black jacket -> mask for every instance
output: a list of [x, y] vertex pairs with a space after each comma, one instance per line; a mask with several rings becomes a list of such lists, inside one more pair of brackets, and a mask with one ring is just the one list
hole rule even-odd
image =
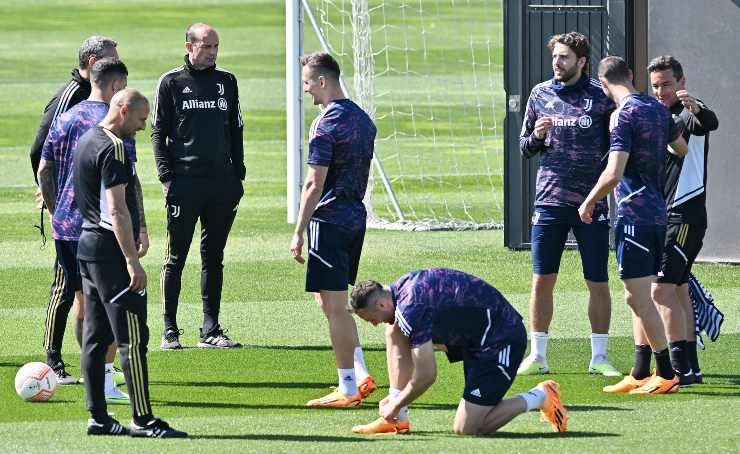
[[188, 175], [220, 178], [230, 173], [243, 180], [246, 174], [243, 152], [243, 122], [240, 110], [237, 81], [234, 75], [215, 66], [198, 71], [191, 66], [186, 55], [185, 64], [162, 75], [157, 85], [151, 137], [159, 181], [167, 182], [177, 175]]
[[34, 178], [36, 181], [38, 168], [41, 158], [43, 145], [52, 124], [58, 115], [65, 112], [78, 103], [88, 98], [91, 92], [91, 85], [89, 81], [81, 76], [78, 69], [74, 69], [71, 73], [72, 79], [65, 85], [58, 90], [45, 107], [40, 124], [37, 130], [35, 139], [30, 151], [30, 156]]
[[698, 99], [700, 110], [697, 114], [693, 114], [678, 101], [670, 109], [671, 113], [680, 119], [680, 123], [684, 125], [683, 136], [688, 145], [689, 153], [684, 157], [679, 157], [666, 152], [666, 179], [664, 191], [668, 210], [668, 222], [672, 224], [690, 224], [700, 227], [707, 227], [706, 194], [710, 131], [718, 129], [719, 124], [716, 114]]

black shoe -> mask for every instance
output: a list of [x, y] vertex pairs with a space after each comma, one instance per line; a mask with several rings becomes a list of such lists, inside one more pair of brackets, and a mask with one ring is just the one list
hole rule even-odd
[[232, 340], [226, 335], [226, 331], [217, 326], [211, 333], [205, 336], [201, 335], [200, 340], [196, 347], [205, 348], [241, 348], [242, 344]]
[[52, 367], [52, 368], [56, 376], [58, 385], [65, 385], [76, 384], [80, 382], [77, 378], [73, 377], [71, 374], [67, 373], [65, 367], [67, 366], [64, 362], [59, 362]]
[[111, 417], [106, 423], [99, 423], [92, 418], [88, 418], [87, 435], [128, 435], [130, 430], [123, 426], [116, 420]]
[[165, 330], [163, 334], [160, 349], [165, 350], [173, 350], [182, 349], [182, 346], [179, 340], [180, 334], [181, 336], [184, 330], [168, 328], [170, 329]]
[[168, 423], [158, 418], [155, 418], [147, 424], [143, 426], [139, 426], [133, 422], [131, 423], [131, 427], [128, 434], [133, 437], [167, 438], [183, 438], [187, 437], [187, 433], [170, 427]]
[[701, 371], [700, 370], [696, 372], [694, 372], [694, 383], [697, 384], [703, 384], [703, 375]]
[[685, 373], [682, 373], [678, 371], [675, 371], [676, 375], [679, 379], [679, 387], [685, 387], [690, 386], [696, 382], [695, 374], [690, 368], [689, 371]]

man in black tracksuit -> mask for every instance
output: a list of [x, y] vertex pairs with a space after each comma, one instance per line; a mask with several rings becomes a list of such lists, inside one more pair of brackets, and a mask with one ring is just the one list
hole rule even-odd
[[204, 317], [198, 348], [231, 348], [241, 346], [226, 336], [218, 321], [223, 280], [223, 251], [243, 193], [242, 181], [245, 177], [243, 153], [243, 122], [240, 110], [236, 76], [215, 66], [219, 40], [218, 35], [212, 27], [202, 22], [190, 26], [186, 34], [186, 49], [185, 64], [166, 73], [160, 79], [157, 87], [152, 132], [152, 143], [159, 177], [165, 193], [168, 237], [167, 251], [160, 279], [163, 300], [164, 330], [161, 349], [181, 349], [176, 315], [181, 286], [181, 277], [197, 220], [201, 222], [201, 294]]
[[[134, 139], [136, 132], [145, 129], [149, 108], [148, 100], [137, 90], [128, 88], [120, 91], [112, 97], [107, 115], [80, 138], [74, 157], [74, 192], [83, 220], [77, 253], [86, 301], [84, 335], [81, 362], [85, 379], [86, 408], [90, 413], [87, 430], [88, 435], [130, 435], [135, 437], [180, 438], [188, 436], [152, 414], [148, 383], [147, 347], [149, 336], [147, 321], [146, 274], [140, 262], [140, 214], [136, 191], [136, 171], [123, 139]], [[104, 391], [104, 358], [107, 348], [115, 340], [120, 347], [122, 365], [129, 391], [132, 419], [130, 428], [124, 427], [108, 413]]]
[[657, 281], [653, 286], [652, 297], [659, 305], [670, 347], [671, 362], [681, 381], [681, 386], [703, 382], [697, 358], [694, 313], [687, 284], [691, 268], [701, 248], [707, 225], [706, 199], [707, 163], [709, 148], [709, 134], [718, 128], [718, 120], [714, 112], [684, 88], [686, 81], [681, 64], [672, 56], [661, 56], [652, 60], [648, 67], [653, 92], [659, 101], [669, 109], [678, 122], [684, 126], [683, 136], [688, 144], [688, 154], [684, 157], [678, 157], [666, 152], [666, 181], [664, 191], [668, 212], [668, 223], [665, 245]]
[[[96, 61], [106, 57], [118, 58], [115, 40], [101, 36], [91, 36], [82, 42], [78, 51], [79, 67], [72, 70], [70, 81], [58, 90], [46, 105], [30, 151], [30, 157], [34, 178], [38, 185], [37, 175], [42, 155], [42, 150], [50, 128], [57, 117], [91, 95], [90, 70]], [[53, 279], [50, 289], [44, 332], [44, 347], [47, 357], [47, 364], [54, 369], [59, 384], [76, 384], [78, 380], [67, 373], [61, 354], [64, 334], [70, 309], [72, 309], [77, 291], [81, 299], [81, 290], [75, 282], [75, 276], [68, 276], [69, 268], [57, 257], [54, 264]], [[81, 343], [82, 327], [82, 316], [80, 312], [74, 327], [78, 343]], [[41, 191], [37, 190], [37, 201], [41, 207]], [[112, 362], [113, 349], [108, 355]]]

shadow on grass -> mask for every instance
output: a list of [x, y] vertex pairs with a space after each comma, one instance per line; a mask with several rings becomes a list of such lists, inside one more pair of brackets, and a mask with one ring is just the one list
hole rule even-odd
[[[740, 385], [740, 375], [724, 374], [710, 374], [704, 375], [705, 385], [713, 385], [712, 380], [716, 379], [724, 381], [726, 382], [722, 384], [729, 384]], [[701, 384], [696, 386], [701, 388]]]
[[[318, 345], [314, 346], [310, 345], [288, 346], [284, 345], [260, 345], [248, 344], [243, 346], [243, 348], [252, 349], [278, 350], [293, 351], [331, 351], [333, 347], [325, 345]], [[386, 347], [375, 346], [362, 346], [363, 351], [373, 351], [384, 352]]]
[[[153, 400], [152, 403], [159, 406], [187, 408], [198, 408], [237, 409], [259, 409], [306, 410], [308, 407], [304, 405], [288, 404], [256, 404], [225, 402], [221, 402], [177, 401]], [[428, 410], [440, 410], [447, 411], [456, 409], [458, 405], [446, 404], [415, 404], [413, 408]], [[331, 409], [315, 408], [311, 411], [319, 411], [323, 410], [336, 411], [336, 409]]]
[[562, 433], [551, 432], [535, 433], [498, 432], [496, 434], [484, 436], [486, 438], [496, 438], [519, 439], [546, 439], [569, 438], [589, 438], [612, 437], [620, 437], [621, 435], [616, 433], [581, 431], [569, 431]]
[[211, 388], [215, 387], [236, 388], [267, 388], [296, 389], [328, 389], [329, 385], [324, 382], [234, 382], [211, 381], [150, 381], [151, 385], [173, 386], [182, 387], [204, 387]]
[[360, 442], [371, 442], [376, 440], [366, 438], [356, 437], [326, 436], [316, 435], [290, 435], [268, 434], [246, 434], [228, 435], [221, 434], [217, 435], [193, 435], [189, 437], [190, 439], [221, 440], [256, 440], [286, 442], [349, 442], [353, 443]]
[[153, 400], [152, 403], [159, 406], [186, 408], [205, 408], [230, 409], [275, 409], [294, 410], [299, 409], [304, 410], [308, 408], [304, 405], [278, 404], [253, 404], [225, 402], [197, 402], [175, 401], [171, 401]]
[[19, 368], [25, 363], [8, 362], [0, 362], [0, 368]]
[[[492, 439], [500, 438], [511, 439], [547, 439], [570, 438], [589, 438], [612, 437], [620, 437], [620, 434], [614, 433], [583, 431], [570, 431], [562, 433], [551, 432], [533, 433], [505, 432], [500, 431], [494, 434], [476, 436], [475, 438]], [[460, 436], [456, 435], [450, 431], [415, 431], [410, 434], [412, 436], [430, 436], [439, 437], [460, 438]]]
[[712, 397], [731, 398], [740, 397], [740, 392], [726, 392], [718, 391], [720, 392], [710, 391], [706, 391], [698, 389], [692, 389], [690, 388], [684, 391], [683, 390], [678, 394], [687, 394], [705, 397]]
[[590, 405], [565, 405], [568, 411], [580, 412], [603, 411], [633, 411], [633, 409], [628, 408], [608, 406]]

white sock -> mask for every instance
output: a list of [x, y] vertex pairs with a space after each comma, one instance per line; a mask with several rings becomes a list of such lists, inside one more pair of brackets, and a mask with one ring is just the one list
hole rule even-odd
[[114, 363], [105, 363], [105, 390], [107, 391], [111, 390], [116, 387], [113, 377], [113, 372], [115, 371], [114, 367]]
[[519, 394], [518, 396], [523, 398], [526, 403], [526, 411], [529, 411], [541, 408], [545, 400], [546, 396], [546, 391], [543, 389], [541, 389], [538, 384], [538, 387], [533, 388], [526, 392]]
[[537, 357], [547, 363], [547, 356], [548, 333], [542, 332], [531, 332], [531, 354]]
[[356, 376], [356, 381], [361, 382], [364, 380], [370, 375], [368, 371], [366, 366], [362, 349], [359, 345], [354, 350], [354, 368]]
[[[400, 409], [398, 416], [398, 421], [403, 421], [408, 420], [408, 406], [405, 406]], [[395, 399], [396, 398], [400, 395], [401, 391], [401, 390], [394, 388], [391, 387], [389, 390], [389, 396]]]
[[358, 392], [358, 391], [354, 367], [349, 369], [337, 369], [338, 371], [339, 382], [338, 383], [338, 391], [346, 396], [355, 396]]
[[606, 360], [607, 356], [608, 334], [600, 334], [592, 333], [590, 337], [591, 341], [592, 356], [591, 361], [603, 362]]

